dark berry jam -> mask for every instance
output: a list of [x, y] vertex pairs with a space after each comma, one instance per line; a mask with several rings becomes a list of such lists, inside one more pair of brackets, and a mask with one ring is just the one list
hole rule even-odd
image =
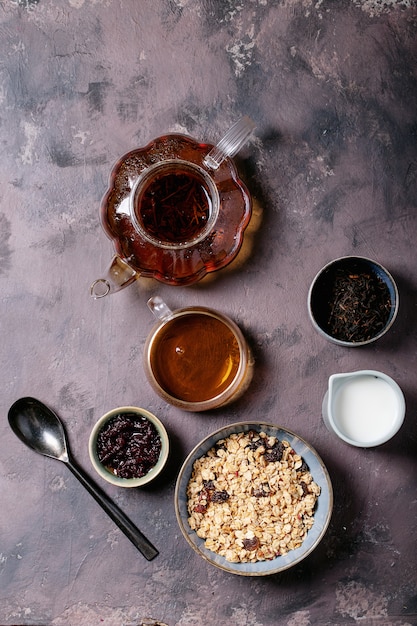
[[133, 413], [124, 413], [113, 416], [109, 421], [99, 432], [97, 438], [97, 451], [100, 462], [105, 466], [107, 470], [115, 475], [126, 479], [143, 477], [155, 466], [159, 458], [161, 450], [161, 439], [154, 425], [144, 416]]

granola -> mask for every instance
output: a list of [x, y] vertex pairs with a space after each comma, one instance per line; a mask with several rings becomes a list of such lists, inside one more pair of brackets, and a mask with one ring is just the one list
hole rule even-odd
[[308, 467], [302, 458], [293, 450], [288, 442], [266, 434], [252, 430], [247, 432], [237, 433], [219, 441], [202, 457], [195, 461], [187, 489], [189, 525], [204, 540], [206, 548], [222, 556], [229, 562], [254, 562], [272, 559], [300, 546], [314, 522], [314, 511], [321, 488], [314, 482]]

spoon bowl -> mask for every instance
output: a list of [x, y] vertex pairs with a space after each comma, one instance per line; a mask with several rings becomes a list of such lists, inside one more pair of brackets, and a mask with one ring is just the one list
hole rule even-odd
[[22, 442], [37, 453], [60, 461], [64, 463], [122, 531], [132, 542], [147, 560], [151, 560], [158, 554], [157, 550], [133, 523], [76, 463], [71, 456], [65, 433], [64, 427], [58, 416], [48, 407], [39, 400], [29, 397], [25, 397], [16, 401], [9, 409], [8, 418], [11, 429]]
[[20, 440], [33, 450], [43, 455], [65, 462], [69, 461], [68, 453], [65, 434], [63, 426], [58, 417], [46, 406], [41, 404], [33, 398], [21, 398], [14, 403], [9, 411], [9, 423], [13, 431]]

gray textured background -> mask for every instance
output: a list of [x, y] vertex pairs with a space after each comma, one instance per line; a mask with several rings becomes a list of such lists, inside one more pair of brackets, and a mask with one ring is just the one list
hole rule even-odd
[[[50, 626], [135, 625], [150, 617], [170, 625], [293, 626], [351, 624], [410, 626], [417, 623], [417, 460], [416, 244], [417, 224], [417, 9], [414, 1], [208, 0], [0, 0], [0, 285], [1, 289], [0, 556], [0, 623]], [[249, 114], [257, 123], [256, 136], [237, 158], [238, 168], [254, 197], [254, 214], [241, 254], [231, 267], [190, 288], [172, 288], [146, 279], [100, 302], [89, 298], [89, 285], [109, 264], [113, 250], [99, 223], [99, 206], [113, 163], [124, 153], [168, 131], [179, 131], [214, 143], [241, 114]], [[231, 576], [206, 564], [191, 551], [178, 531], [173, 504], [175, 478], [184, 457], [200, 439], [223, 424], [260, 417], [292, 429], [316, 447], [328, 467], [335, 489], [335, 514], [323, 542], [305, 562], [279, 576], [258, 580]], [[92, 425], [105, 411], [124, 404], [143, 406], [162, 418], [170, 434], [173, 451], [169, 467], [155, 486], [129, 492], [102, 485], [158, 547], [161, 555], [148, 564], [78, 484], [64, 466], [34, 454], [18, 441], [7, 425], [7, 410], [15, 399], [32, 394], [55, 408], [65, 422], [75, 457], [92, 474], [86, 445]], [[184, 413], [159, 400], [146, 383], [141, 361], [144, 342], [153, 322], [145, 301], [157, 293], [173, 308], [195, 304], [213, 306], [234, 318], [244, 331], [256, 357], [255, 377], [245, 397], [225, 410], [202, 415]], [[399, 316], [388, 336], [367, 349], [348, 350], [329, 344], [314, 331], [308, 319], [306, 301], [309, 284], [322, 265], [342, 254], [368, 255], [386, 266], [397, 279], [401, 299]], [[354, 450], [328, 434], [321, 420], [321, 404], [329, 374], [364, 368], [380, 369], [397, 380], [406, 395], [407, 415], [402, 432], [388, 444], [376, 450]]]

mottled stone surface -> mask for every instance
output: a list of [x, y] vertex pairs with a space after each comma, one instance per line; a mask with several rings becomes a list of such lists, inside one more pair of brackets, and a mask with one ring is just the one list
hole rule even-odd
[[[417, 9], [414, 1], [327, 0], [0, 0], [0, 244], [1, 325], [0, 550], [0, 624], [55, 626], [136, 625], [149, 619], [170, 625], [293, 626], [351, 624], [410, 626], [417, 623], [417, 354], [416, 325], [417, 147]], [[98, 209], [112, 164], [124, 153], [167, 131], [179, 131], [213, 142], [243, 113], [257, 121], [257, 135], [236, 161], [254, 199], [254, 216], [241, 255], [231, 267], [191, 288], [172, 288], [146, 279], [100, 302], [89, 299], [89, 283], [100, 276], [112, 257], [112, 247], [101, 228]], [[236, 578], [210, 566], [192, 552], [178, 530], [173, 505], [175, 478], [184, 457], [201, 438], [222, 425], [248, 418], [261, 418], [288, 427], [313, 443], [328, 467], [335, 489], [334, 515], [324, 540], [305, 562], [280, 575], [265, 579]], [[14, 400], [25, 395], [37, 396], [56, 410], [65, 422], [75, 458], [92, 474], [86, 444], [93, 424], [107, 409], [133, 403], [156, 413], [165, 423], [173, 445], [170, 465], [156, 485], [133, 491], [102, 486], [161, 550], [159, 556], [148, 564], [81, 487], [64, 465], [31, 452], [11, 433], [6, 412]], [[171, 308], [193, 304], [214, 306], [233, 317], [249, 337], [256, 360], [254, 381], [242, 400], [224, 410], [201, 415], [185, 413], [160, 401], [146, 383], [141, 363], [144, 340], [153, 323], [145, 301], [152, 294], [161, 294]], [[401, 296], [400, 314], [390, 334], [369, 348], [350, 350], [329, 344], [316, 333], [308, 319], [306, 301], [309, 284], [322, 265], [341, 254], [367, 255], [384, 264], [397, 278]], [[392, 376], [403, 388], [407, 403], [406, 421], [399, 435], [378, 450], [352, 449], [328, 433], [321, 419], [321, 404], [329, 374], [363, 368], [378, 369]]]

